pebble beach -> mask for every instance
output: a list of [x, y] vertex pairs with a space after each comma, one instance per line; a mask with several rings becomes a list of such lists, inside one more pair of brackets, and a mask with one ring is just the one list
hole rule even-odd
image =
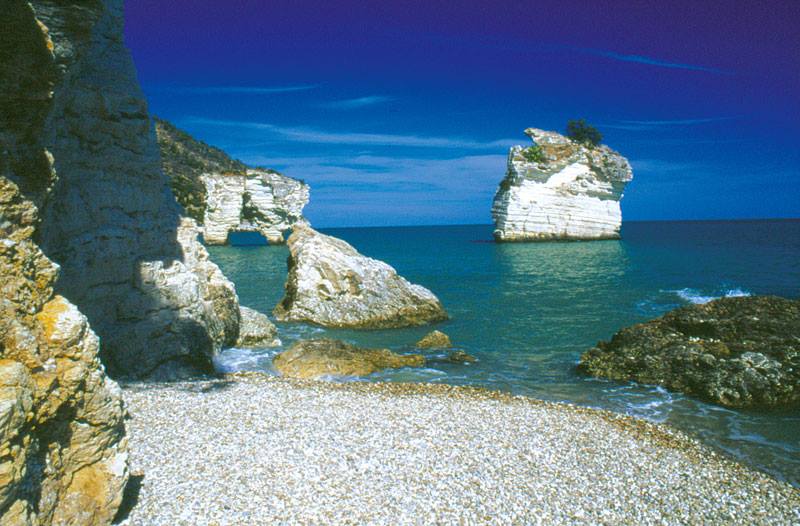
[[539, 401], [480, 389], [427, 384], [338, 383], [292, 380], [254, 373], [180, 383], [122, 385], [129, 414], [127, 423], [132, 455], [132, 480], [117, 522], [124, 525], [398, 524], [800, 524], [800, 490], [733, 462], [674, 429], [605, 411]]

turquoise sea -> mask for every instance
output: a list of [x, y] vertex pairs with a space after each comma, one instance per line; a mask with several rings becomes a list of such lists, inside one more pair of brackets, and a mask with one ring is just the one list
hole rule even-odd
[[[365, 381], [414, 381], [473, 385], [555, 401], [562, 401], [606, 409], [673, 425], [747, 463], [800, 487], [800, 411], [764, 414], [717, 407], [657, 388], [597, 380], [578, 375], [574, 369], [581, 352], [625, 326], [650, 319], [676, 307], [725, 295], [770, 294], [800, 298], [800, 220], [767, 220], [763, 221], [625, 222], [622, 241], [493, 244], [490, 225], [321, 229], [353, 244], [363, 254], [389, 262], [405, 278], [428, 287], [442, 300], [452, 319], [435, 326], [449, 334], [453, 343], [479, 359], [473, 364], [434, 363], [424, 370], [404, 369], [376, 374]], [[209, 248], [213, 259], [236, 284], [242, 304], [269, 313], [282, 296], [288, 250], [285, 246], [239, 245]], [[330, 336], [360, 344], [406, 351], [432, 327], [373, 331], [328, 330], [306, 325], [278, 325], [284, 348], [299, 338]], [[218, 367], [224, 370], [258, 370], [271, 372], [271, 357], [282, 349], [245, 350], [229, 349], [219, 357]], [[248, 243], [251, 239], [244, 235], [232, 238], [233, 243]]]

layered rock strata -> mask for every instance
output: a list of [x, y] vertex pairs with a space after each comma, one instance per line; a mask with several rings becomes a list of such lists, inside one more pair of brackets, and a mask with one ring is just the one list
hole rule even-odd
[[419, 354], [401, 355], [386, 349], [371, 349], [361, 348], [338, 340], [328, 339], [298, 341], [290, 349], [279, 354], [273, 359], [273, 367], [284, 376], [305, 379], [315, 379], [327, 376], [365, 376], [384, 369], [406, 367], [422, 367], [425, 363], [425, 358]]
[[632, 180], [632, 171], [628, 160], [605, 145], [591, 146], [575, 142], [557, 133], [531, 128], [524, 131], [535, 143], [530, 147], [515, 146], [510, 149], [505, 177], [499, 186], [493, 201], [492, 214], [495, 225], [494, 236], [497, 241], [534, 241], [558, 239], [613, 239], [619, 237], [622, 216], [619, 202], [626, 184]]
[[447, 314], [436, 296], [426, 288], [409, 282], [402, 277], [388, 264], [362, 255], [346, 242], [320, 233], [305, 225], [296, 225], [288, 241], [290, 256], [288, 262], [289, 269], [284, 299], [274, 308], [274, 314], [279, 321], [308, 322], [328, 327], [381, 328], [412, 326], [447, 319]]
[[225, 152], [195, 139], [166, 121], [156, 120], [156, 127], [163, 170], [170, 178], [172, 187], [178, 201], [184, 208], [187, 214], [203, 226], [203, 237], [206, 244], [217, 245], [227, 243], [229, 232], [258, 232], [271, 244], [284, 244], [284, 233], [297, 223], [305, 223], [302, 212], [309, 199], [309, 187], [304, 182], [282, 175], [274, 170], [248, 167], [242, 163], [229, 157]]
[[655, 320], [620, 330], [609, 342], [602, 342], [582, 355], [579, 368], [587, 374], [620, 381], [634, 380], [641, 383], [658, 385], [725, 406], [739, 408], [755, 407], [766, 408], [795, 407], [800, 405], [800, 301], [765, 296], [723, 298], [701, 305], [695, 305], [677, 309]]
[[271, 244], [281, 244], [285, 242], [284, 233], [297, 224], [306, 222], [301, 212], [309, 199], [309, 188], [307, 184], [272, 171], [260, 169], [248, 169], [246, 175], [204, 174], [203, 179], [207, 194], [207, 201], [203, 225], [203, 238], [206, 244], [226, 244], [230, 232], [258, 232]]
[[35, 240], [43, 235], [39, 206], [51, 199], [57, 175], [52, 148], [54, 106], [58, 104], [57, 88], [64, 80], [72, 57], [90, 47], [92, 28], [108, 15], [98, 2], [28, 2], [9, 0], [4, 2], [0, 19], [0, 525], [108, 525], [117, 512], [128, 477], [128, 446], [125, 434], [123, 404], [118, 386], [106, 376], [98, 357], [98, 339], [78, 307], [54, 291], [60, 268], [42, 252]]
[[[232, 286], [208, 260], [192, 226], [185, 223], [160, 166], [159, 151], [129, 53], [123, 43], [122, 2], [118, 0], [54, 2], [42, 0], [24, 4], [12, 2], [16, 9], [29, 9], [27, 22], [37, 29], [40, 49], [13, 47], [2, 57], [8, 73], [3, 82], [16, 84], [16, 92], [33, 100], [27, 114], [12, 101], [7, 119], [24, 128], [17, 137], [17, 146], [26, 152], [24, 160], [11, 167], [24, 175], [19, 181], [25, 196], [37, 192], [41, 219], [36, 235], [42, 250], [62, 267], [56, 290], [78, 306], [101, 338], [103, 362], [116, 375], [169, 377], [211, 371], [211, 357], [218, 348], [235, 343], [238, 336], [238, 301]], [[16, 24], [2, 36], [19, 34]], [[21, 69], [32, 73], [20, 77]]]

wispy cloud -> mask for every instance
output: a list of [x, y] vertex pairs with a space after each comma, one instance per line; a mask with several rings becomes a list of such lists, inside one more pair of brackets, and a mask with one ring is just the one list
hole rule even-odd
[[734, 116], [725, 116], [723, 117], [715, 117], [687, 119], [661, 120], [621, 120], [617, 122], [602, 124], [601, 126], [606, 128], [637, 131], [642, 130], [667, 129], [673, 127], [691, 126], [695, 125], [719, 122], [733, 120], [740, 117]]
[[619, 61], [636, 63], [665, 68], [704, 72], [723, 75], [732, 75], [732, 72], [716, 68], [686, 63], [672, 62], [641, 55], [633, 54], [624, 54], [606, 50], [590, 48], [572, 48], [583, 53], [591, 54], [608, 58]]
[[321, 107], [330, 109], [345, 110], [350, 110], [381, 104], [395, 99], [393, 97], [377, 95], [363, 97], [339, 100], [332, 101], [318, 104]]
[[221, 126], [261, 131], [276, 135], [287, 141], [306, 143], [318, 143], [344, 145], [421, 147], [428, 148], [494, 149], [508, 147], [521, 141], [512, 139], [504, 139], [489, 141], [481, 141], [460, 137], [446, 137], [373, 133], [343, 132], [328, 131], [299, 127], [284, 127], [269, 123], [210, 119], [202, 118], [188, 118], [183, 121], [199, 125], [214, 126]]
[[[311, 185], [312, 199], [306, 210], [312, 222], [319, 225], [386, 225], [453, 222], [489, 223], [492, 197], [505, 171], [506, 156], [502, 154], [431, 158], [400, 156], [365, 155], [285, 156], [239, 155], [244, 161], [254, 165], [270, 166], [289, 176], [303, 178]], [[354, 206], [358, 208], [359, 214], [353, 214]]]
[[295, 85], [291, 86], [156, 86], [150, 87], [150, 90], [168, 93], [189, 94], [251, 94], [256, 95], [286, 93], [311, 90], [317, 88], [317, 85]]

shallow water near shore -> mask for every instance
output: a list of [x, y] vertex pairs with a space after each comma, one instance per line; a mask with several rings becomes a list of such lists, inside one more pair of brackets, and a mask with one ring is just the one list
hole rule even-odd
[[[773, 294], [791, 298], [800, 298], [800, 221], [796, 220], [763, 221], [649, 222], [625, 223], [620, 241], [493, 244], [490, 225], [325, 229], [321, 230], [350, 242], [363, 254], [389, 262], [405, 278], [430, 288], [444, 304], [452, 319], [434, 326], [448, 334], [455, 345], [479, 359], [474, 365], [437, 362], [435, 352], [427, 368], [393, 370], [373, 375], [365, 381], [415, 381], [472, 385], [555, 401], [561, 401], [601, 408], [671, 424], [755, 467], [800, 487], [800, 411], [761, 413], [724, 409], [657, 388], [590, 379], [577, 374], [574, 368], [582, 352], [623, 327], [656, 317], [676, 307], [725, 295]], [[288, 250], [283, 246], [238, 245], [209, 248], [212, 258], [237, 286], [242, 304], [269, 314], [282, 296]], [[271, 358], [300, 338], [330, 336], [365, 346], [386, 347], [405, 353], [432, 327], [371, 331], [330, 330], [302, 324], [279, 324], [283, 348], [222, 351], [217, 366], [224, 371], [253, 370], [271, 372]]]

